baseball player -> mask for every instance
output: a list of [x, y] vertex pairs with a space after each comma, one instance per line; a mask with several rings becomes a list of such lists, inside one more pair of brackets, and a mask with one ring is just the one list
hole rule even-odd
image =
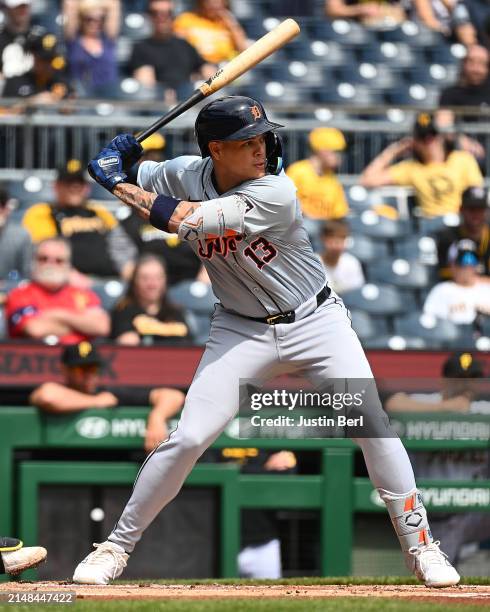
[[4, 536], [0, 536], [0, 574], [8, 574], [12, 576], [18, 575], [25, 570], [35, 568], [47, 558], [47, 549], [38, 546], [30, 547], [24, 547], [23, 543], [20, 539]]
[[[238, 412], [240, 379], [264, 380], [284, 371], [302, 371], [315, 385], [331, 379], [373, 379], [372, 373], [342, 300], [328, 287], [323, 267], [313, 250], [305, 232], [293, 182], [282, 171], [282, 147], [276, 130], [284, 126], [269, 121], [261, 103], [248, 97], [232, 96], [214, 100], [202, 108], [196, 120], [195, 131], [202, 157], [185, 156], [159, 163], [147, 161], [140, 164], [135, 184], [131, 184], [131, 169], [143, 151], [133, 136], [127, 134], [118, 136], [89, 163], [89, 172], [102, 185], [159, 229], [177, 233], [180, 239], [188, 241], [205, 266], [219, 300], [212, 319], [210, 337], [188, 393], [178, 428], [145, 460], [136, 479], [132, 494], [109, 538], [83, 560], [75, 569], [74, 582], [89, 584], [106, 584], [121, 574], [134, 547], [152, 520], [176, 495], [200, 455], [219, 435]], [[440, 587], [458, 584], [460, 577], [431, 535], [423, 502], [417, 491], [411, 464], [401, 441], [397, 437], [365, 438], [356, 439], [362, 450], [372, 482], [386, 504], [408, 566], [427, 586]]]

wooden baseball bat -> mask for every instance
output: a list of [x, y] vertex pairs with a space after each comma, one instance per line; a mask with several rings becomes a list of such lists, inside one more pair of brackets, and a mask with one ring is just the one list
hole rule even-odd
[[206, 97], [219, 90], [225, 86], [269, 56], [299, 34], [300, 28], [297, 22], [288, 18], [262, 37], [220, 69], [209, 79], [193, 92], [189, 98], [176, 106], [141, 133], [135, 137], [140, 143], [162, 127], [166, 125]]

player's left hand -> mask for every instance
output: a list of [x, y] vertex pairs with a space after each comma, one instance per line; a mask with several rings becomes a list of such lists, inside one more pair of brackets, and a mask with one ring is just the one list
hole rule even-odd
[[120, 153], [116, 150], [112, 148], [104, 148], [88, 165], [88, 171], [91, 177], [109, 191], [112, 192], [116, 185], [127, 180], [127, 176], [123, 170], [123, 161]]
[[120, 134], [113, 139], [109, 145], [109, 147], [119, 152], [123, 161], [123, 169], [126, 171], [139, 160], [143, 153], [143, 148], [141, 145], [132, 134]]

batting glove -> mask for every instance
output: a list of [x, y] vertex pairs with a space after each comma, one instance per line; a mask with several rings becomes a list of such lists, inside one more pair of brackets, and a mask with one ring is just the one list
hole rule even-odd
[[123, 169], [126, 171], [134, 165], [140, 158], [143, 153], [143, 148], [133, 135], [129, 134], [121, 134], [114, 138], [109, 145], [109, 147], [119, 152], [123, 161]]
[[117, 184], [127, 181], [127, 176], [123, 171], [123, 161], [120, 153], [116, 150], [112, 148], [104, 148], [88, 165], [88, 171], [91, 177], [109, 191], [112, 192]]

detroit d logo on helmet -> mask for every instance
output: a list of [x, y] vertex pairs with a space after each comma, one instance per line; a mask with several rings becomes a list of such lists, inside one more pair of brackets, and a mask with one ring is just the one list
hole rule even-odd
[[252, 116], [255, 121], [259, 120], [262, 116], [262, 113], [260, 107], [257, 105], [253, 105], [255, 106], [250, 107], [250, 109]]

